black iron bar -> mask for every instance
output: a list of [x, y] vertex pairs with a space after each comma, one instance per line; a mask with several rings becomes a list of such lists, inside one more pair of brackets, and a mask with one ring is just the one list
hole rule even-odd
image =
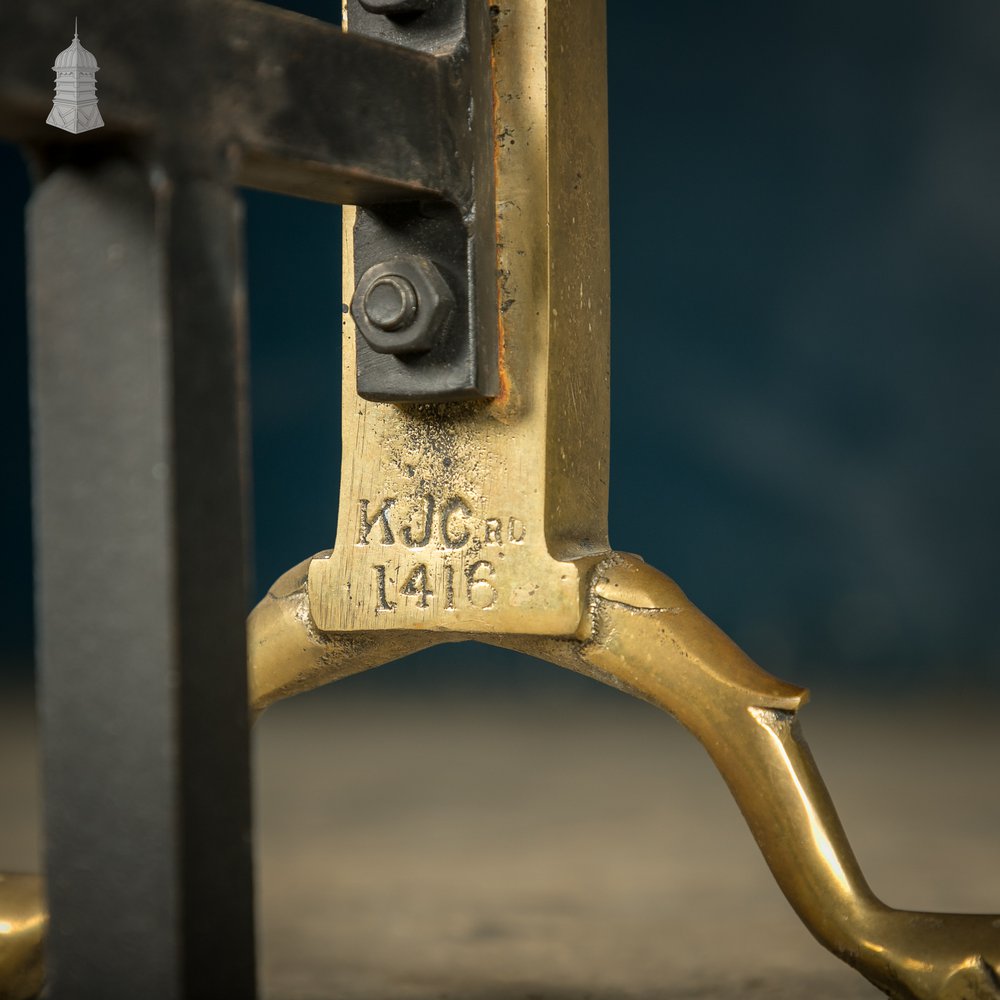
[[[146, 142], [155, 147], [160, 136], [234, 159], [239, 184], [346, 205], [439, 196], [463, 205], [470, 199], [472, 179], [463, 151], [466, 123], [455, 115], [463, 83], [445, 59], [360, 34], [252, 0], [145, 0], [140, 4], [109, 3], [105, 0], [51, 0], [45, 3], [0, 3], [0, 38], [12, 40], [0, 62], [0, 138], [27, 144], [59, 145], [77, 154], [89, 144], [106, 144], [112, 140]], [[78, 15], [82, 40], [98, 59], [97, 91], [106, 128], [78, 136], [62, 134], [44, 123], [53, 97], [52, 59], [68, 43]]]
[[28, 210], [37, 583], [51, 937], [47, 955], [51, 1000], [181, 1000], [254, 997], [254, 966], [245, 654], [243, 354], [244, 309], [238, 199], [225, 183], [110, 161], [90, 170], [61, 166], [37, 187]]

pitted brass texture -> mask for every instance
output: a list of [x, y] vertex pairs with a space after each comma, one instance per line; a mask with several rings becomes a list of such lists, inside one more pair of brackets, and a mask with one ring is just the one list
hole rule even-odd
[[[895, 1000], [1000, 1000], [1000, 917], [983, 915], [933, 914], [892, 909], [868, 887], [796, 719], [807, 692], [768, 675], [692, 604], [674, 582], [633, 555], [612, 553], [607, 538], [608, 400], [608, 263], [605, 38], [603, 0], [501, 0], [495, 11], [497, 237], [503, 392], [496, 400], [461, 404], [399, 405], [364, 401], [354, 393], [354, 323], [345, 317], [342, 480], [336, 546], [284, 574], [252, 614], [248, 622], [250, 709], [254, 718], [277, 701], [382, 664], [438, 642], [476, 640], [525, 652], [610, 685], [671, 713], [701, 741], [730, 788], [780, 888], [816, 939]], [[345, 284], [352, 283], [352, 218], [345, 219]]]

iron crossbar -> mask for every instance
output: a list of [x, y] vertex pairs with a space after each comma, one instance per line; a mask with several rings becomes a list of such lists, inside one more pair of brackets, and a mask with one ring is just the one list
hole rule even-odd
[[[362, 204], [435, 196], [464, 204], [471, 186], [458, 111], [461, 96], [449, 61], [251, 0], [149, 0], [141, 4], [109, 3], [105, 0], [55, 0], [44, 4], [7, 4], [0, 7], [0, 37], [19, 40], [7, 48], [0, 72], [0, 138], [41, 146], [51, 157], [101, 156], [113, 143], [144, 155], [198, 165], [239, 185], [343, 204]], [[44, 124], [52, 99], [51, 62], [78, 14], [88, 46], [100, 56], [99, 97], [107, 127], [81, 136], [61, 136]]]

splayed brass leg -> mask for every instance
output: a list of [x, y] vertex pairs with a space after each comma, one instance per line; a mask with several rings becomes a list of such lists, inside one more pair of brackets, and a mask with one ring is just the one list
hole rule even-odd
[[[613, 555], [599, 565], [591, 580], [587, 613], [577, 636], [564, 638], [470, 634], [447, 638], [474, 638], [530, 653], [595, 678], [654, 704], [678, 718], [704, 744], [731, 789], [782, 891], [817, 939], [895, 1000], [1000, 1000], [1000, 917], [898, 911], [881, 903], [867, 886], [800, 729], [796, 714], [807, 693], [766, 674], [688, 601], [676, 584], [634, 556]], [[441, 632], [322, 633], [310, 614], [307, 561], [283, 576], [251, 615], [249, 626], [251, 710], [255, 717], [276, 701], [384, 663], [443, 639]], [[40, 879], [28, 876], [0, 877], [0, 1000], [27, 1000], [39, 993], [42, 977], [41, 947], [45, 921]]]
[[1000, 996], [1000, 919], [989, 916], [930, 914], [894, 910], [878, 900], [867, 885], [798, 724], [796, 713], [807, 693], [767, 675], [689, 602], [675, 583], [634, 556], [613, 556], [596, 571], [591, 587], [590, 618], [579, 638], [572, 640], [526, 638], [498, 641], [573, 669], [647, 700], [675, 716], [703, 743], [731, 789], [774, 876], [796, 912], [820, 942], [896, 1000], [997, 1000]]

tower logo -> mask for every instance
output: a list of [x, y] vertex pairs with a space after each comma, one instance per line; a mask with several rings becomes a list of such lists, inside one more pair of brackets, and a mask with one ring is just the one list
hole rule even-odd
[[52, 68], [55, 73], [55, 95], [53, 105], [46, 124], [74, 133], [78, 133], [102, 127], [104, 123], [99, 110], [96, 92], [96, 73], [99, 69], [95, 56], [80, 44], [75, 22], [73, 40], [69, 47], [58, 55]]

